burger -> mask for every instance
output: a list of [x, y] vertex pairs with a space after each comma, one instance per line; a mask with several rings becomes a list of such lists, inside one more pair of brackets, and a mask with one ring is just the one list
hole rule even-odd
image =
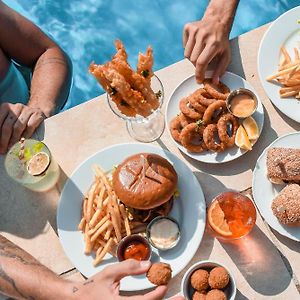
[[177, 173], [168, 160], [156, 154], [148, 153], [139, 153], [129, 157], [119, 165], [113, 173], [112, 182], [113, 188], [117, 196], [126, 207], [127, 210], [132, 219], [148, 223], [154, 218], [158, 216], [167, 216], [172, 208], [173, 196], [176, 191], [178, 179]]

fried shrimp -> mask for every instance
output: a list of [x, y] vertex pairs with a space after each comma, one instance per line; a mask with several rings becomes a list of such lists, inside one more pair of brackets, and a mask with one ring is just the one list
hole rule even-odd
[[136, 108], [137, 113], [145, 117], [148, 116], [151, 112], [151, 107], [144, 105], [145, 103], [144, 97], [142, 96], [141, 92], [135, 90], [131, 88], [130, 84], [125, 80], [124, 76], [119, 73], [115, 69], [107, 67], [108, 68], [104, 68], [104, 74], [106, 78], [110, 81], [111, 81], [111, 86], [121, 95], [122, 99], [132, 107]]
[[200, 123], [191, 123], [182, 129], [180, 137], [181, 137], [181, 142], [182, 144], [188, 151], [198, 153], [205, 151], [207, 148], [203, 140], [203, 136], [204, 128]]
[[105, 90], [107, 93], [111, 94], [112, 92], [111, 83], [104, 75], [104, 68], [106, 68], [102, 65], [96, 65], [95, 63], [91, 63], [89, 67], [89, 71], [97, 80]]
[[219, 118], [222, 113], [227, 110], [226, 103], [225, 101], [221, 100], [217, 100], [208, 106], [203, 115], [203, 120], [205, 124], [210, 124], [216, 122]]
[[225, 84], [220, 81], [218, 85], [212, 83], [212, 79], [210, 78], [208, 78], [203, 81], [204, 86], [205, 90], [216, 99], [219, 99], [226, 100], [226, 99], [230, 92], [230, 90]]
[[143, 76], [147, 81], [151, 81], [150, 80], [153, 75], [153, 69], [152, 71], [153, 65], [153, 51], [151, 47], [149, 46], [147, 49], [146, 54], [139, 53], [138, 60], [137, 69], [137, 73]]
[[220, 152], [224, 150], [226, 148], [224, 143], [220, 141], [219, 142], [218, 129], [216, 124], [209, 124], [204, 130], [203, 135], [203, 139], [208, 149], [215, 152]]
[[121, 59], [127, 63], [127, 60], [128, 56], [126, 52], [125, 48], [123, 44], [120, 40], [117, 39], [115, 42], [115, 47], [117, 51], [113, 58], [114, 59]]
[[181, 112], [189, 118], [196, 120], [198, 120], [202, 118], [203, 113], [198, 112], [190, 103], [187, 98], [182, 98], [179, 104], [179, 109], [180, 107]]
[[144, 106], [151, 106], [150, 110], [155, 110], [158, 108], [159, 104], [158, 98], [156, 96], [154, 92], [151, 88], [150, 85], [144, 77], [134, 72], [126, 62], [120, 59], [113, 59], [112, 63], [112, 67], [119, 72], [132, 87], [134, 89], [140, 92], [143, 96], [145, 101], [143, 103]]
[[222, 115], [219, 120], [217, 124], [218, 132], [221, 143], [222, 141], [226, 146], [227, 147], [232, 147], [235, 143], [235, 138], [237, 130], [239, 126], [239, 125], [238, 121], [236, 117], [229, 113], [225, 113], [227, 114]]

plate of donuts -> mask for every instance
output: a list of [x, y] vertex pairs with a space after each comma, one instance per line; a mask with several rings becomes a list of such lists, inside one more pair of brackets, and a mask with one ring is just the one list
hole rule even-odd
[[[167, 128], [172, 139], [178, 148], [184, 153], [195, 160], [206, 163], [222, 163], [231, 161], [241, 156], [250, 150], [236, 146], [236, 135], [241, 130], [238, 130], [244, 123], [245, 118], [238, 118], [232, 115], [229, 111], [226, 102], [228, 95], [233, 91], [241, 89], [251, 90], [256, 99], [257, 104], [255, 112], [250, 116], [255, 121], [257, 128], [258, 136], [261, 134], [264, 122], [264, 113], [263, 106], [256, 91], [246, 80], [239, 76], [230, 72], [226, 72], [220, 79], [220, 83], [217, 85], [211, 83], [212, 71], [206, 71], [204, 84], [197, 84], [194, 74], [182, 81], [173, 92], [167, 104], [166, 115]], [[251, 142], [252, 150], [257, 139]]]

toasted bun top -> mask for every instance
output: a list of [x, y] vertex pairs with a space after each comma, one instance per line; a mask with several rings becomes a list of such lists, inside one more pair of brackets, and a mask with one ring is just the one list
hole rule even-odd
[[113, 188], [120, 200], [126, 205], [133, 208], [145, 210], [157, 207], [170, 200], [176, 189], [178, 180], [176, 171], [170, 163], [164, 158], [156, 154], [140, 153], [129, 157], [119, 165], [113, 174]]

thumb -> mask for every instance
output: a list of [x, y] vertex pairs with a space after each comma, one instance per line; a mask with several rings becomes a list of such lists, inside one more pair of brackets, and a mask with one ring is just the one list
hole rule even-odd
[[151, 265], [151, 261], [138, 261], [133, 259], [129, 259], [122, 262], [114, 264], [110, 266], [105, 268], [103, 272], [106, 278], [108, 278], [115, 282], [119, 281], [124, 277], [132, 275], [139, 275], [147, 272]]

